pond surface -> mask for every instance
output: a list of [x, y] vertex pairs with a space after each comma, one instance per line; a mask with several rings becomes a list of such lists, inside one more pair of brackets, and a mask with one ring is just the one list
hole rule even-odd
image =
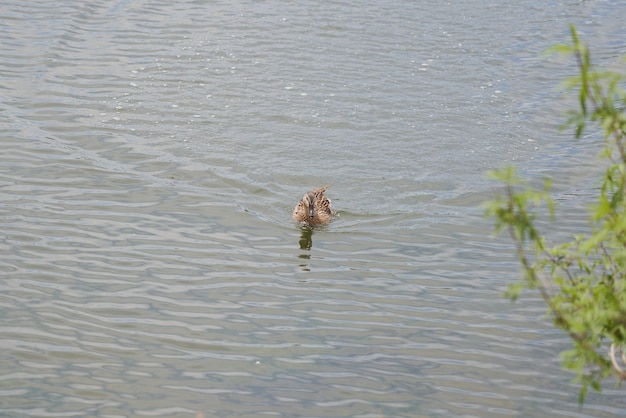
[[[486, 179], [485, 171], [512, 163], [532, 177], [554, 176], [565, 221], [555, 227], [557, 236], [585, 229], [585, 207], [594, 192], [601, 138], [574, 141], [570, 132], [558, 132], [564, 110], [576, 102], [564, 99], [555, 86], [573, 72], [572, 61], [540, 55], [551, 45], [568, 41], [568, 23], [575, 23], [601, 65], [611, 66], [624, 54], [626, 3], [616, 1], [552, 2], [525, 0], [516, 2], [328, 1], [288, 2], [121, 0], [48, 2], [5, 0], [0, 23], [0, 119], [2, 151], [0, 158], [0, 316], [0, 415], [9, 417], [375, 417], [626, 416], [626, 398], [607, 381], [603, 393], [590, 393], [582, 410], [577, 405], [578, 389], [569, 373], [561, 370], [558, 353], [570, 346], [566, 335], [552, 327], [541, 302], [532, 292], [513, 305], [502, 294], [520, 274], [509, 241], [491, 236], [492, 224], [482, 218], [481, 202], [493, 195], [494, 184]], [[304, 232], [291, 219], [291, 210], [306, 190], [328, 184], [336, 216], [330, 226]]]

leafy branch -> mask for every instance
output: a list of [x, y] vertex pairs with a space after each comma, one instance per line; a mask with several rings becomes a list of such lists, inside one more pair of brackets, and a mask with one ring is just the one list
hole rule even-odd
[[573, 348], [561, 354], [564, 367], [577, 373], [578, 379], [582, 384], [579, 400], [582, 404], [589, 386], [600, 391], [602, 379], [611, 376], [617, 377], [618, 383], [626, 379], [626, 227], [626, 204], [624, 198], [626, 183], [626, 94], [620, 85], [625, 77], [617, 72], [595, 70], [592, 64], [589, 49], [580, 39], [574, 27], [570, 25], [572, 44], [555, 46], [550, 51], [574, 57], [578, 74], [567, 79], [564, 84], [568, 91], [578, 91], [578, 109], [568, 112], [568, 119], [564, 127], [573, 127], [575, 138], [581, 138], [589, 122], [604, 133], [604, 145], [601, 155], [607, 162], [598, 197], [590, 212], [590, 232], [585, 235], [575, 236], [572, 241], [551, 247], [536, 226], [536, 213], [542, 205], [546, 205], [552, 220], [555, 215], [555, 206], [550, 194], [551, 181], [546, 180], [542, 191], [532, 188], [518, 176], [513, 168], [509, 167], [491, 172], [490, 176], [504, 185], [503, 192], [486, 204], [486, 216], [495, 219], [495, 230], [499, 233], [506, 229], [514, 244], [524, 275], [524, 280], [509, 287], [507, 296], [516, 301], [524, 288], [537, 290], [551, 313], [556, 326], [564, 330], [572, 341]]

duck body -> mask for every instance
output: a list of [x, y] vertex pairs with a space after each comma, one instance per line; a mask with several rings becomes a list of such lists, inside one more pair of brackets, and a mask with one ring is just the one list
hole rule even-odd
[[326, 186], [307, 192], [293, 210], [293, 219], [300, 223], [303, 226], [310, 227], [327, 223], [332, 219], [331, 201], [325, 196]]

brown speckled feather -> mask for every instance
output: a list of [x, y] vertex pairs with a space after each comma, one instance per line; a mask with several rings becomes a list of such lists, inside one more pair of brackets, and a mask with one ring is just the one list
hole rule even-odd
[[332, 218], [331, 201], [325, 196], [325, 192], [328, 186], [322, 187], [306, 193], [296, 206], [293, 212], [293, 218], [304, 226], [313, 226], [328, 223]]

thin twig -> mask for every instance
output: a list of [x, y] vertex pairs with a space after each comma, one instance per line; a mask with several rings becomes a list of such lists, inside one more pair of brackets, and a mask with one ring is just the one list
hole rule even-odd
[[[615, 353], [616, 347], [615, 343], [612, 343], [609, 350], [609, 356], [610, 356], [613, 367], [618, 373], [620, 380], [626, 380], [626, 372], [621, 368], [616, 359]], [[621, 349], [619, 349], [621, 356], [622, 360], [626, 363], [626, 359], [624, 358], [624, 354]]]

